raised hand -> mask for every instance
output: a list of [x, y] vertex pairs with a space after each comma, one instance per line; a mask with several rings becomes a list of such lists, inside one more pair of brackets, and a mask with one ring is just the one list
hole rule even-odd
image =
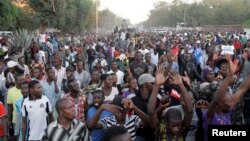
[[187, 74], [186, 70], [184, 73], [184, 76], [182, 76], [183, 82], [187, 84], [189, 87], [191, 85], [191, 81]]
[[169, 73], [170, 80], [172, 84], [178, 85], [183, 84], [182, 77], [180, 76], [181, 75], [175, 72], [171, 71]]
[[161, 66], [157, 69], [156, 74], [156, 78], [155, 83], [156, 85], [160, 85], [165, 84], [163, 83], [167, 80], [168, 76], [167, 78], [164, 74], [165, 68], [162, 66]]
[[231, 55], [227, 54], [225, 55], [227, 60], [229, 64], [229, 73], [231, 74], [235, 74], [239, 61], [240, 60], [235, 60], [234, 62], [232, 61], [230, 56]]

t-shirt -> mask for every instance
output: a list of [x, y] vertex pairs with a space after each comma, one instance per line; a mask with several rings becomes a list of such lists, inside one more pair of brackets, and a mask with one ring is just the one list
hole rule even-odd
[[27, 117], [28, 121], [29, 121], [27, 125], [28, 131], [28, 140], [41, 140], [42, 137], [45, 129], [47, 128], [48, 122], [47, 124], [48, 113], [51, 113], [52, 111], [52, 107], [47, 97], [42, 95], [43, 96], [39, 99], [35, 100], [30, 100], [30, 98], [29, 97], [25, 98], [22, 107], [22, 115], [23, 117]]
[[225, 113], [224, 115], [219, 114], [215, 113], [213, 117], [209, 123], [208, 122], [207, 115], [208, 111], [207, 109], [203, 111], [203, 120], [204, 136], [204, 141], [208, 141], [208, 125], [231, 125], [231, 114], [232, 112]]
[[[136, 139], [136, 131], [140, 126], [141, 119], [136, 115], [133, 115], [127, 118], [126, 119], [125, 124], [123, 125], [127, 130], [128, 132], [131, 136], [133, 141]], [[115, 116], [111, 116], [113, 117], [108, 117], [101, 120], [102, 125], [103, 123], [104, 128], [109, 128], [113, 125], [119, 125], [119, 123], [117, 123]]]
[[[102, 141], [103, 139], [104, 130], [102, 129], [95, 129], [91, 131], [91, 137], [93, 141]], [[92, 119], [94, 116], [97, 110], [94, 106], [90, 108], [89, 109], [87, 115], [87, 119], [88, 121]], [[99, 120], [101, 120], [107, 117], [110, 117], [114, 115], [110, 112], [105, 110], [103, 110], [100, 116]]]
[[140, 75], [147, 72], [148, 68], [147, 64], [143, 62], [142, 63], [132, 62], [129, 66], [133, 76], [137, 79], [138, 79]]
[[13, 104], [13, 113], [12, 122], [15, 123], [16, 121], [16, 114], [15, 110], [16, 112], [16, 107], [15, 105], [16, 101], [22, 97], [21, 90], [16, 88], [17, 87], [12, 87], [14, 88], [9, 89], [7, 96], [7, 103], [9, 104]]
[[111, 92], [109, 96], [105, 96], [104, 102], [105, 101], [114, 101], [112, 100], [116, 97], [115, 96], [119, 94], [119, 92], [117, 88], [116, 87], [112, 87], [112, 88]]

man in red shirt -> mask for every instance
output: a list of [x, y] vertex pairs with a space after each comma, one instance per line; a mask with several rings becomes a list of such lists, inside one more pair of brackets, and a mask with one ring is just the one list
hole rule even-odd
[[8, 141], [8, 137], [7, 130], [8, 129], [7, 124], [7, 115], [6, 111], [2, 102], [0, 102], [0, 140], [7, 141]]

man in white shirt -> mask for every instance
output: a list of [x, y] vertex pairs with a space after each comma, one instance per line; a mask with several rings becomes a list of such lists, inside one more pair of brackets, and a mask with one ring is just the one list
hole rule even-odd
[[[44, 130], [46, 129], [48, 124], [54, 120], [52, 113], [52, 108], [48, 98], [46, 96], [42, 95], [42, 87], [39, 81], [35, 80], [33, 80], [29, 83], [29, 87], [30, 95], [26, 98], [24, 99], [22, 107], [22, 119], [23, 117], [22, 124], [23, 128], [22, 133], [22, 140], [25, 141], [27, 140], [40, 141], [42, 138]], [[28, 135], [27, 139], [26, 140], [26, 135]]]
[[115, 73], [117, 77], [117, 85], [125, 83], [124, 82], [123, 78], [124, 80], [124, 72], [123, 72], [118, 69], [118, 65], [116, 61], [114, 61], [113, 60], [112, 64], [111, 68], [112, 67], [110, 71], [109, 70], [108, 74]]

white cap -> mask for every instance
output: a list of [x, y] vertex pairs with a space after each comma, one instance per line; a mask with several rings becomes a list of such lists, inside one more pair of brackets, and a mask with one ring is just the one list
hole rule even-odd
[[12, 68], [16, 66], [17, 64], [17, 62], [10, 60], [12, 61], [8, 61], [7, 66], [8, 68]]

